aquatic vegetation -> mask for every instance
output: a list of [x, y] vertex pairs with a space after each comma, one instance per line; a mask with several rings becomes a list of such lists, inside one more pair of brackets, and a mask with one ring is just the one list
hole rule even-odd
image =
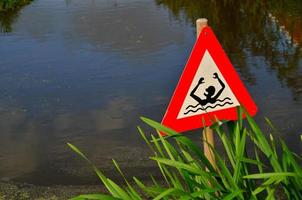
[[[294, 199], [298, 200], [302, 198], [302, 169], [300, 165], [302, 158], [290, 150], [283, 140], [275, 138], [272, 133], [268, 139], [252, 118], [248, 116], [246, 120], [241, 119], [237, 121], [221, 122], [217, 123], [212, 126], [224, 148], [220, 151], [212, 148], [216, 158], [217, 166], [212, 166], [208, 159], [204, 155], [199, 146], [185, 136], [174, 131], [152, 120], [145, 118], [140, 118], [146, 123], [156, 130], [157, 134], [148, 139], [142, 129], [138, 127], [139, 132], [154, 155], [150, 158], [157, 163], [165, 184], [160, 180], [156, 180], [151, 175], [152, 185], [146, 185], [136, 178], [132, 178], [137, 187], [125, 178], [124, 174], [115, 160], [112, 162], [125, 181], [125, 186], [120, 186], [107, 177], [75, 146], [68, 143], [69, 147], [72, 149], [90, 164], [107, 189], [110, 194], [90, 194], [77, 196], [72, 200], [98, 199], [177, 199], [279, 199], [282, 192], [281, 198]], [[276, 131], [271, 122], [267, 118], [267, 122], [275, 133]], [[158, 133], [163, 132], [168, 135], [164, 137]], [[238, 109], [239, 116], [242, 116], [242, 110]], [[134, 188], [141, 188], [138, 190]]]
[[0, 0], [0, 12], [11, 10], [14, 10], [24, 6], [30, 3], [33, 0]]

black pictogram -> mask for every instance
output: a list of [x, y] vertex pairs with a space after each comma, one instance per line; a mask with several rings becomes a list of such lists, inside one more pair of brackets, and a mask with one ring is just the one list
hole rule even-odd
[[[213, 76], [214, 79], [217, 79], [221, 87], [217, 93], [215, 95], [216, 89], [216, 88], [212, 85], [206, 88], [205, 90], [206, 92], [202, 95], [206, 98], [203, 98], [196, 94], [197, 89], [205, 83], [203, 76], [199, 79], [198, 83], [190, 93], [191, 97], [199, 103], [195, 105], [191, 105], [187, 106], [186, 110], [185, 115], [191, 112], [195, 113], [196, 112], [200, 110], [206, 111], [208, 108], [212, 108], [212, 109], [218, 106], [222, 107], [228, 104], [231, 105], [233, 104], [230, 97], [226, 97], [223, 99], [218, 99], [221, 95], [225, 88], [225, 84], [223, 82], [219, 77], [217, 73], [214, 73]], [[212, 105], [207, 105], [207, 104], [211, 104]]]

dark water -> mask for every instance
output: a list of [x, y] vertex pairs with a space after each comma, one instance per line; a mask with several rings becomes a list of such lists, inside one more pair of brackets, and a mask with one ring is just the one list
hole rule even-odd
[[[280, 136], [286, 140], [292, 149], [298, 153], [302, 152], [300, 137], [302, 130], [301, 116], [302, 110], [302, 3], [293, 0], [285, 1], [251, 1], [239, 2], [231, 0], [222, 2], [217, 1], [171, 0], [148, 1], [144, 0], [86, 0], [35, 0], [29, 5], [15, 12], [0, 15], [0, 161], [0, 177], [7, 177], [13, 180], [45, 185], [54, 184], [70, 184], [93, 183], [95, 179], [89, 168], [66, 146], [66, 142], [70, 142], [81, 148], [104, 171], [114, 176], [116, 172], [112, 170], [111, 158], [115, 158], [130, 176], [138, 173], [143, 178], [147, 171], [153, 171], [153, 165], [148, 160], [149, 152], [136, 131], [136, 125], [140, 125], [139, 116], [147, 116], [160, 122], [195, 40], [194, 20], [200, 17], [207, 17], [227, 53], [260, 109], [256, 119], [266, 131], [263, 116], [268, 116], [280, 130]], [[198, 139], [200, 133], [196, 133], [191, 136]]]

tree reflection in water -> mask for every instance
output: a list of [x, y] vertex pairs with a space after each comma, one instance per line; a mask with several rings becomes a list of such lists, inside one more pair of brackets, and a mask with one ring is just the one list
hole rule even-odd
[[[0, 32], [5, 33], [12, 32], [12, 25], [18, 16], [22, 8], [27, 5], [31, 3], [32, 0], [23, 0], [16, 3], [11, 3], [8, 1], [3, 1], [0, 6], [0, 28]], [[10, 5], [6, 6], [4, 5], [7, 4], [12, 4]], [[5, 7], [5, 10], [1, 9], [3, 7]]]
[[18, 16], [19, 13], [16, 11], [8, 11], [6, 12], [0, 12], [0, 32], [3, 33], [7, 33], [12, 31], [12, 25], [15, 20]]
[[211, 26], [237, 69], [245, 80], [251, 84], [255, 84], [257, 80], [252, 71], [251, 66], [246, 63], [250, 53], [254, 56], [263, 56], [269, 67], [269, 70], [275, 71], [280, 82], [288, 87], [292, 91], [294, 100], [298, 100], [302, 92], [302, 72], [301, 59], [302, 55], [301, 51], [302, 41], [302, 2], [291, 0], [287, 1], [283, 0], [273, 1], [254, 1], [250, 0], [244, 1], [229, 0], [221, 1], [205, 1], [183, 0], [156, 0], [157, 4], [168, 8], [177, 20], [184, 18], [194, 26], [195, 20], [200, 17], [207, 17]]

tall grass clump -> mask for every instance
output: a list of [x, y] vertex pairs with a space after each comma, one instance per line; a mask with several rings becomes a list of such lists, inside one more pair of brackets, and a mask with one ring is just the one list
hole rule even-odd
[[[103, 174], [78, 148], [73, 145], [68, 143], [69, 147], [71, 148], [91, 165], [97, 175], [108, 190], [108, 194], [93, 194], [81, 195], [73, 198], [73, 200], [95, 199], [114, 200], [121, 199], [125, 200], [160, 199], [168, 200], [173, 199], [179, 200], [200, 199], [219, 199], [223, 200], [238, 199], [242, 200], [249, 199], [255, 200], [259, 199], [279, 199], [302, 200], [302, 178], [301, 157], [290, 151], [288, 147], [283, 140], [275, 138], [272, 134], [268, 139], [252, 118], [248, 115], [245, 121], [242, 118], [242, 111], [239, 107], [238, 112], [240, 118], [238, 121], [220, 122], [210, 126], [216, 132], [223, 147], [221, 152], [213, 148], [212, 149], [215, 155], [217, 166], [212, 166], [199, 146], [185, 136], [174, 131], [152, 120], [145, 118], [140, 118], [146, 123], [154, 129], [156, 134], [151, 135], [149, 140], [142, 129], [138, 127], [140, 134], [154, 154], [150, 159], [155, 160], [162, 175], [162, 180], [156, 180], [151, 176], [152, 184], [146, 184], [134, 177], [132, 181], [127, 180], [117, 163], [113, 160], [114, 165], [125, 181], [123, 186], [117, 184]], [[166, 136], [161, 136], [160, 132], [166, 133]], [[270, 121], [266, 122], [274, 129]]]

